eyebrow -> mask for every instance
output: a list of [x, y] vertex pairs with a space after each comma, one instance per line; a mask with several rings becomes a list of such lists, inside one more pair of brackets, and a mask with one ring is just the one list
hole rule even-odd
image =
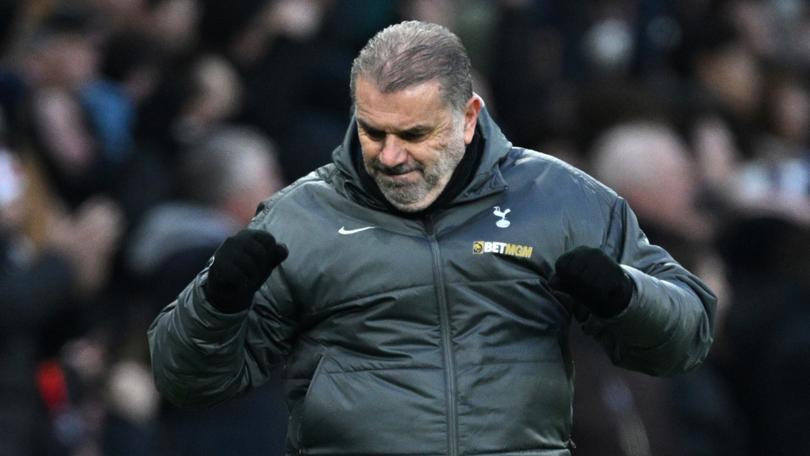
[[[431, 131], [433, 129], [429, 126], [423, 125], [417, 125], [410, 128], [405, 129], [401, 130], [394, 130], [392, 133], [398, 136], [406, 135], [410, 135], [417, 136], [425, 134]], [[385, 131], [385, 130], [373, 126], [358, 117], [356, 120], [362, 129], [368, 132], [373, 133], [381, 133]]]

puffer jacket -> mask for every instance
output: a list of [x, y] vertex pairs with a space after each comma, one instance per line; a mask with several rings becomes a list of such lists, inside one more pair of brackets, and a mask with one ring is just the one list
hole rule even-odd
[[290, 254], [257, 292], [251, 309], [235, 314], [222, 314], [208, 303], [201, 289], [206, 279], [205, 269], [152, 323], [149, 336], [154, 373], [159, 391], [178, 405], [205, 406], [224, 401], [266, 381], [272, 366], [285, 364], [287, 403], [290, 413], [287, 442], [289, 454], [338, 455], [569, 455], [572, 407], [573, 369], [566, 344], [573, 313], [554, 298], [547, 284], [558, 256], [579, 245], [598, 247], [620, 263], [636, 285], [629, 307], [615, 317], [603, 320], [591, 315], [583, 322], [584, 330], [602, 343], [615, 364], [656, 375], [668, 375], [691, 370], [704, 359], [711, 344], [715, 298], [707, 287], [658, 247], [648, 243], [626, 201], [584, 173], [552, 157], [510, 145], [484, 109], [478, 123], [485, 142], [481, 164], [468, 186], [447, 206], [422, 219], [404, 218], [385, 209], [386, 205], [364, 189], [350, 157], [356, 144], [356, 129], [350, 127], [343, 145], [335, 150], [333, 161], [265, 201], [250, 227], [269, 231], [288, 246]]

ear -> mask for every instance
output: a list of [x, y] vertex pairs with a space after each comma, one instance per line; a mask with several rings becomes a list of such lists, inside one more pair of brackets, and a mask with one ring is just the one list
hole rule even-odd
[[467, 103], [464, 114], [464, 138], [465, 144], [470, 144], [474, 135], [477, 122], [478, 116], [483, 105], [483, 101], [478, 94], [473, 93], [473, 95]]

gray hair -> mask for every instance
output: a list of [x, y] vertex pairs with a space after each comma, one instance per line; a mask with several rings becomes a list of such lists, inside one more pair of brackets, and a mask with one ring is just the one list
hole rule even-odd
[[435, 24], [417, 21], [406, 21], [388, 27], [379, 32], [368, 42], [355, 59], [352, 66], [350, 87], [352, 100], [355, 101], [356, 80], [360, 75], [376, 84], [377, 88], [384, 93], [391, 93], [417, 84], [435, 79], [439, 79], [443, 100], [456, 110], [463, 110], [467, 102], [472, 96], [471, 63], [464, 47], [459, 38], [445, 27]]

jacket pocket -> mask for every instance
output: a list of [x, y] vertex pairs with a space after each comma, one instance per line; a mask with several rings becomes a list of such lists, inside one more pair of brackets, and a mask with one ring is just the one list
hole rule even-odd
[[459, 395], [459, 432], [463, 437], [460, 448], [462, 453], [486, 455], [493, 454], [515, 454], [520, 449], [528, 455], [541, 454], [564, 454], [570, 436], [572, 385], [561, 359], [511, 362], [473, 366], [461, 373], [457, 380]]
[[443, 372], [439, 369], [381, 369], [344, 372], [339, 370], [337, 364], [328, 359], [321, 359], [301, 407], [298, 440], [301, 454], [406, 454], [433, 455], [446, 454], [446, 437], [447, 427]]
[[317, 384], [322, 375], [323, 367], [327, 358], [323, 354], [318, 361], [306, 393], [302, 402], [297, 411], [294, 430], [296, 438], [295, 442], [298, 442], [298, 453], [303, 454], [304, 447], [303, 446], [305, 430], [304, 425], [304, 419], [306, 415], [307, 406], [311, 401]]

